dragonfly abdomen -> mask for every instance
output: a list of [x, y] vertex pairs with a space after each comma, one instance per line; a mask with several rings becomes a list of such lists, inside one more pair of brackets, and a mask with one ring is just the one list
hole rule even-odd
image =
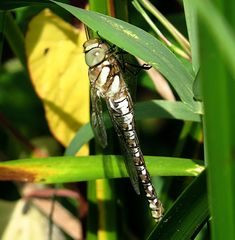
[[117, 133], [122, 134], [122, 138], [126, 145], [126, 149], [131, 156], [135, 166], [138, 176], [143, 187], [147, 198], [149, 203], [149, 207], [151, 211], [153, 218], [158, 222], [162, 217], [164, 210], [160, 201], [157, 196], [155, 189], [151, 181], [150, 175], [146, 167], [143, 155], [139, 145], [139, 141], [135, 129], [134, 114], [132, 105], [132, 101], [129, 94], [124, 97], [110, 101], [108, 101], [113, 103], [109, 104], [112, 106], [113, 113], [112, 117], [119, 129]]
[[125, 138], [127, 145], [128, 149], [129, 148], [133, 158], [134, 164], [136, 168], [140, 181], [144, 189], [145, 193], [146, 196], [149, 203], [149, 207], [151, 210], [152, 215], [154, 219], [158, 222], [162, 217], [164, 210], [160, 201], [157, 196], [157, 194], [153, 185], [151, 181], [150, 175], [146, 167], [143, 155], [141, 150], [139, 146], [139, 143], [137, 135], [135, 131], [136, 130], [132, 130], [132, 136], [131, 138], [125, 137]]
[[146, 196], [149, 203], [149, 207], [151, 211], [153, 217], [157, 222], [162, 218], [164, 210], [162, 204], [158, 198], [154, 187], [151, 181], [151, 179], [148, 171], [145, 164], [142, 152], [140, 151], [140, 156], [138, 157], [134, 157], [135, 160], [134, 160], [137, 172], [140, 180], [144, 189], [145, 193]]

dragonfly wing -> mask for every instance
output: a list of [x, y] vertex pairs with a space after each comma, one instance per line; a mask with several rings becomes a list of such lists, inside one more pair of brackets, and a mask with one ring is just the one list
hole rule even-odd
[[124, 155], [124, 162], [128, 173], [133, 187], [136, 193], [139, 194], [140, 194], [139, 184], [139, 180], [136, 168], [133, 161], [133, 158], [127, 146], [127, 144], [125, 141], [125, 139], [122, 132], [121, 127], [117, 121], [116, 120], [112, 113], [112, 109], [109, 105], [109, 101], [106, 101], [109, 112], [110, 117], [112, 121], [114, 127], [118, 136], [122, 151], [123, 151]]
[[139, 185], [139, 180], [138, 176], [134, 163], [132, 159], [132, 157], [129, 152], [126, 148], [125, 142], [119, 138], [120, 142], [124, 142], [122, 144], [122, 149], [124, 153], [125, 151], [124, 159], [125, 165], [127, 169], [127, 171], [129, 175], [132, 185], [135, 191], [139, 196], [140, 192]]
[[96, 141], [97, 139], [99, 143], [104, 149], [107, 145], [107, 135], [104, 123], [102, 112], [102, 103], [100, 98], [97, 94], [97, 90], [95, 88], [91, 88], [91, 105], [92, 103], [91, 123], [95, 137]]

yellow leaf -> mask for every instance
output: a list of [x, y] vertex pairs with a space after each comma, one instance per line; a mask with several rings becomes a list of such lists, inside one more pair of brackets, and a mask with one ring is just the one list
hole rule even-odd
[[[33, 84], [38, 95], [42, 99], [49, 127], [54, 136], [65, 146], [67, 146], [79, 128], [89, 121], [89, 83], [87, 73], [87, 67], [85, 63], [82, 45], [86, 40], [84, 31], [79, 30], [69, 24], [54, 14], [49, 9], [45, 9], [30, 21], [25, 41], [26, 45], [26, 51], [28, 62], [28, 66]], [[88, 155], [88, 145], [79, 152], [82, 155]]]

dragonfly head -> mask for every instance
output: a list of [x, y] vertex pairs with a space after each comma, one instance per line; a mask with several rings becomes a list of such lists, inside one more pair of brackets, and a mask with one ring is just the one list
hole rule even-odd
[[106, 53], [108, 50], [109, 49], [107, 44], [102, 41], [101, 39], [97, 38], [87, 40], [83, 45], [85, 54], [85, 59], [86, 63], [89, 67], [93, 67], [101, 63], [105, 60], [106, 56]]

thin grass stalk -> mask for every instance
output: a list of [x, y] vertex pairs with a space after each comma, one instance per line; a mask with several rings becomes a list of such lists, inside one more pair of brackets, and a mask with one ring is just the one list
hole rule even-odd
[[172, 35], [176, 40], [188, 54], [191, 54], [190, 45], [187, 39], [171, 24], [158, 10], [154, 5], [147, 0], [139, 0], [140, 3], [150, 12], [159, 20]]
[[5, 18], [5, 22], [7, 25], [4, 30], [4, 34], [11, 48], [15, 55], [20, 61], [22, 65], [25, 69], [27, 68], [26, 58], [24, 46], [24, 38], [22, 33], [12, 16], [11, 13], [7, 12]]
[[157, 35], [163, 42], [165, 44], [175, 53], [184, 58], [190, 61], [192, 57], [185, 52], [173, 44], [168, 40], [154, 23], [151, 19], [138, 2], [137, 0], [134, 1], [132, 1], [132, 3], [137, 10], [138, 11], [139, 11], [142, 16], [145, 20], [150, 26]]
[[6, 12], [4, 11], [0, 11], [0, 66], [1, 64], [2, 57], [2, 53], [4, 38], [3, 36], [5, 24], [5, 16]]

